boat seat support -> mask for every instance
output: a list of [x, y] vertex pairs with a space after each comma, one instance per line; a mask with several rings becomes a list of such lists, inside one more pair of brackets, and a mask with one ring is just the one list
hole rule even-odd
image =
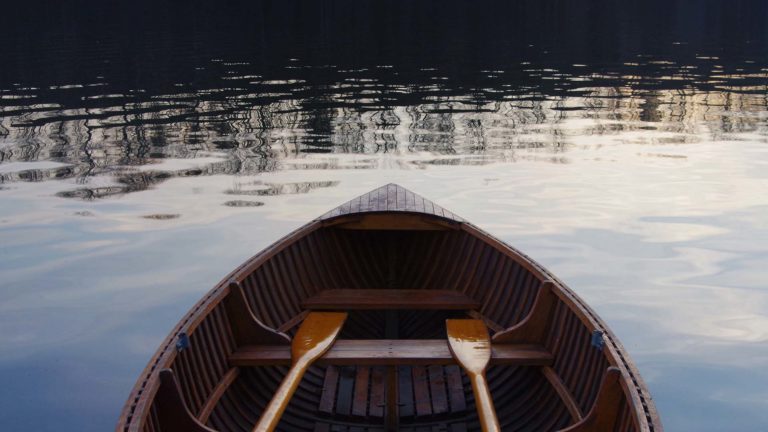
[[272, 329], [260, 321], [253, 313], [245, 296], [243, 288], [239, 282], [233, 279], [229, 283], [229, 293], [223, 301], [230, 324], [237, 346], [260, 344], [279, 345], [289, 346], [291, 342], [290, 336]]
[[554, 283], [550, 280], [544, 280], [541, 285], [530, 312], [520, 323], [505, 330], [495, 334], [491, 340], [495, 343], [526, 343], [541, 344], [545, 337], [555, 306], [557, 297], [554, 291]]
[[185, 402], [176, 379], [175, 375], [171, 369], [164, 369], [159, 372], [159, 387], [155, 398], [155, 402], [157, 409], [158, 420], [164, 432], [217, 432], [201, 423], [193, 416]]
[[621, 384], [622, 378], [622, 372], [616, 367], [608, 367], [604, 376], [598, 394], [592, 407], [587, 415], [577, 423], [567, 428], [561, 430], [560, 432], [594, 432], [609, 431], [613, 430], [620, 407], [621, 402], [624, 400], [624, 392]]

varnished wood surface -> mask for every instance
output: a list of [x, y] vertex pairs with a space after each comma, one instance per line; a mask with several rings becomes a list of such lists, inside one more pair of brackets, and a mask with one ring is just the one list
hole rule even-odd
[[519, 324], [499, 332], [493, 336], [493, 342], [500, 343], [542, 343], [549, 325], [550, 325], [552, 312], [556, 303], [556, 295], [553, 293], [554, 285], [553, 281], [547, 280], [542, 283], [539, 288], [532, 307], [529, 313]]
[[399, 214], [387, 213], [371, 213], [363, 215], [357, 214], [337, 217], [323, 222], [323, 226], [352, 230], [425, 231], [433, 231], [456, 230], [460, 229], [459, 223], [451, 220], [432, 218], [417, 214], [403, 213]]
[[476, 407], [483, 432], [500, 432], [501, 429], [485, 374], [491, 358], [491, 343], [489, 334], [485, 325], [481, 320], [471, 319], [448, 319], [446, 323], [450, 351], [461, 367], [465, 370], [471, 381], [474, 394]]
[[229, 294], [224, 301], [224, 305], [226, 309], [230, 322], [230, 327], [236, 342], [238, 345], [259, 344], [265, 344], [286, 345], [290, 344], [290, 338], [285, 334], [274, 330], [264, 325], [253, 313], [247, 301], [241, 285], [235, 280], [229, 281]]
[[206, 402], [203, 406], [199, 415], [197, 416], [199, 421], [204, 424], [207, 422], [211, 414], [231, 384], [235, 381], [239, 374], [239, 368], [231, 368], [218, 383]]
[[584, 416], [582, 411], [568, 388], [567, 388], [558, 375], [551, 367], [543, 367], [541, 370], [542, 374], [546, 377], [552, 387], [558, 394], [561, 400], [569, 412], [574, 421], [580, 421]]
[[587, 415], [576, 424], [561, 431], [562, 432], [601, 432], [614, 430], [617, 420], [620, 415], [620, 409], [624, 393], [621, 384], [622, 373], [617, 367], [610, 367], [606, 371], [603, 377], [597, 397], [592, 407]]
[[[140, 376], [122, 412], [116, 429], [121, 432], [169, 432], [160, 422], [162, 409], [156, 398], [159, 389], [158, 370], [171, 367], [176, 374], [180, 394], [194, 416], [208, 415], [207, 425], [221, 432], [246, 430], [254, 425], [287, 372], [285, 365], [243, 367], [231, 383], [231, 355], [245, 347], [227, 303], [230, 292], [229, 281], [233, 279], [242, 286], [242, 296], [251, 313], [266, 329], [281, 329], [289, 336], [295, 334], [294, 324], [303, 318], [303, 302], [321, 291], [344, 288], [446, 290], [460, 293], [480, 303], [473, 316], [482, 317], [496, 333], [510, 330], [532, 317], [543, 281], [552, 280], [553, 301], [549, 315], [535, 327], [544, 328], [537, 343], [553, 356], [546, 375], [539, 366], [491, 365], [486, 374], [503, 430], [530, 431], [556, 431], [579, 421], [574, 412], [588, 413], [595, 403], [605, 369], [613, 365], [621, 370], [622, 391], [612, 432], [659, 432], [663, 430], [648, 390], [626, 351], [598, 316], [566, 286], [530, 258], [475, 227], [440, 210], [418, 208], [427, 204], [389, 187], [351, 202], [335, 216], [312, 222], [296, 230], [241, 265], [196, 304], [172, 331]], [[325, 424], [331, 430], [383, 430], [372, 418], [335, 414], [321, 422], [317, 420], [326, 367], [322, 362], [308, 370], [281, 420], [281, 430], [310, 431]], [[439, 390], [437, 399], [420, 404], [423, 413], [428, 404], [430, 415], [422, 417], [402, 406], [399, 413], [400, 431], [422, 428], [478, 430], [477, 416], [450, 418], [432, 411], [444, 407]], [[460, 311], [400, 311], [395, 326], [404, 340], [445, 338], [438, 330], [446, 318], [461, 316]], [[381, 230], [377, 229], [342, 229], [345, 224], [361, 216], [382, 213], [382, 205], [395, 207], [394, 214], [411, 217], [400, 225], [419, 228], [412, 223], [417, 219], [446, 229]], [[374, 309], [350, 313], [350, 324], [342, 332], [342, 340], [386, 338], [383, 313]], [[413, 380], [402, 380], [398, 371], [398, 395], [407, 399], [407, 392], [439, 389], [448, 382], [430, 381], [429, 364], [407, 372], [422, 374], [427, 379], [416, 389]], [[353, 410], [358, 377], [355, 373], [351, 381], [343, 381]], [[599, 349], [591, 345], [591, 333], [597, 329], [605, 334], [605, 346]], [[181, 332], [189, 335], [189, 346], [179, 352], [174, 348]], [[474, 401], [463, 377], [467, 412], [474, 413]]]
[[283, 413], [306, 371], [312, 363], [324, 354], [334, 343], [347, 317], [347, 313], [337, 312], [314, 312], [309, 314], [302, 324], [291, 342], [291, 368], [264, 411], [252, 432], [272, 432], [277, 426]]
[[362, 214], [374, 212], [410, 212], [424, 214], [459, 222], [464, 220], [451, 212], [413, 192], [398, 185], [390, 183], [345, 203], [321, 216], [319, 220], [323, 220], [350, 214]]
[[[445, 340], [391, 340], [383, 339], [361, 340], [348, 340], [340, 339], [321, 357], [317, 359], [317, 364], [346, 365], [440, 365], [457, 364]], [[532, 365], [539, 366], [552, 365], [554, 357], [541, 346], [530, 345], [498, 344], [491, 348], [491, 363], [501, 365]], [[287, 346], [246, 346], [240, 348], [229, 357], [229, 362], [234, 366], [290, 365], [291, 357]]]
[[165, 369], [159, 372], [159, 387], [157, 395], [158, 411], [157, 410], [158, 421], [171, 431], [202, 432], [216, 432], [198, 421], [189, 410], [180, 391], [178, 382], [175, 377], [174, 373], [169, 369]]
[[428, 309], [445, 310], [467, 310], [479, 308], [481, 303], [458, 291], [429, 289], [333, 289], [321, 291], [317, 294], [307, 299], [302, 303], [303, 307], [312, 310], [375, 310], [398, 309], [413, 309], [424, 310]]

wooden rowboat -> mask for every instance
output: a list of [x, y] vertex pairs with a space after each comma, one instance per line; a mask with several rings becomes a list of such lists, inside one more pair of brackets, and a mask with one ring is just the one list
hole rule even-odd
[[662, 426], [647, 388], [623, 347], [595, 312], [558, 279], [528, 257], [439, 206], [399, 186], [390, 184], [350, 201], [294, 231], [242, 264], [207, 294], [178, 323], [141, 374], [124, 407], [117, 428], [119, 432], [221, 431], [477, 431], [663, 431]]

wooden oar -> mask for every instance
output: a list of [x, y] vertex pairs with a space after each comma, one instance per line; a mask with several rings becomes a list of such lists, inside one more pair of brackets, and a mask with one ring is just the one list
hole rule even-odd
[[475, 402], [483, 432], [497, 432], [501, 431], [485, 375], [485, 371], [491, 357], [491, 344], [487, 328], [482, 321], [473, 319], [447, 319], [446, 323], [449, 346], [453, 356], [470, 378], [475, 397]]
[[304, 320], [293, 339], [291, 345], [291, 356], [292, 366], [253, 430], [255, 432], [270, 432], [274, 430], [279, 422], [282, 414], [288, 405], [302, 378], [309, 366], [326, 352], [332, 346], [340, 331], [347, 317], [347, 313], [339, 312], [312, 312]]

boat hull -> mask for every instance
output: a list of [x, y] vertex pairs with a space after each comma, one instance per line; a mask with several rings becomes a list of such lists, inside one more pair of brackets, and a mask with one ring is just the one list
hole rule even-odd
[[[251, 430], [288, 370], [284, 364], [256, 359], [247, 364], [237, 359], [243, 348], [230, 302], [234, 283], [240, 286], [253, 317], [271, 331], [294, 334], [313, 297], [335, 290], [416, 290], [453, 292], [478, 303], [470, 309], [448, 308], [425, 309], [421, 304], [352, 309], [339, 338], [349, 341], [387, 339], [407, 341], [445, 341], [445, 319], [473, 317], [483, 321], [497, 340], [537, 346], [552, 356], [538, 362], [518, 360], [499, 354], [486, 373], [503, 431], [558, 431], [587, 421], [595, 408], [609, 368], [617, 369], [620, 394], [611, 410], [611, 431], [662, 431], [662, 426], [647, 388], [624, 348], [598, 315], [561, 281], [529, 257], [456, 216], [398, 186], [390, 185], [349, 202], [296, 230], [239, 266], [199, 301], [171, 332], [138, 380], [120, 418], [117, 431], [173, 431], [172, 425], [164, 424], [158, 395], [160, 370], [173, 370], [181, 397], [190, 415], [208, 428], [219, 431]], [[333, 359], [333, 349], [306, 373], [277, 430], [367, 430], [480, 430], [469, 379], [450, 359], [438, 361], [437, 355], [422, 361], [364, 361], [361, 354], [348, 364]], [[544, 283], [550, 296], [541, 300]], [[189, 342], [176, 348], [184, 337]]]

